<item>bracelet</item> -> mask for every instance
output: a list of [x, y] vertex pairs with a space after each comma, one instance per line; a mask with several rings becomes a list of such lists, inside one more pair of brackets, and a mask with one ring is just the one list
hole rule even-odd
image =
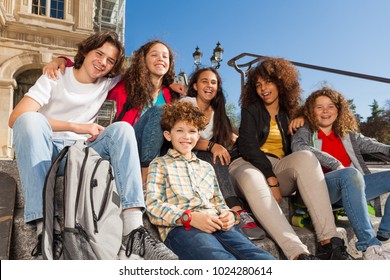
[[270, 188], [280, 187], [279, 181], [278, 183], [277, 183], [274, 185], [269, 185], [269, 189]]
[[207, 147], [207, 151], [210, 152], [215, 144], [215, 142], [211, 141], [210, 140]]

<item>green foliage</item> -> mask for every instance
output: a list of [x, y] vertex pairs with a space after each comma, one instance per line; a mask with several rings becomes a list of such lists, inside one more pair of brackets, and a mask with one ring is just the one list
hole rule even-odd
[[233, 132], [237, 134], [238, 136], [238, 131], [240, 123], [239, 113], [237, 113], [237, 108], [235, 104], [231, 103], [227, 103], [226, 106], [226, 111], [229, 118], [231, 122], [233, 128]]
[[367, 121], [360, 124], [360, 129], [363, 135], [377, 139], [380, 142], [386, 144], [390, 144], [390, 101], [388, 100], [386, 105], [387, 109], [383, 108], [380, 108], [378, 102], [374, 100], [372, 105], [368, 105], [372, 108], [371, 116], [367, 118]]

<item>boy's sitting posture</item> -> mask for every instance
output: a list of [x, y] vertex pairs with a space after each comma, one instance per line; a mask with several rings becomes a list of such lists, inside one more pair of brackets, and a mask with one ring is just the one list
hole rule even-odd
[[214, 170], [210, 164], [197, 158], [191, 151], [196, 144], [200, 136], [199, 130], [204, 129], [207, 120], [201, 111], [188, 102], [179, 102], [173, 104], [165, 105], [162, 121], [162, 128], [166, 139], [172, 143], [173, 148], [164, 156], [156, 158], [150, 165], [147, 180], [146, 202], [147, 212], [152, 223], [157, 225], [161, 238], [170, 249], [181, 259], [218, 259], [222, 260], [235, 259], [275, 259], [272, 255], [256, 246], [235, 227], [238, 222], [239, 216], [227, 207], [220, 192]]
[[[74, 66], [63, 75], [59, 75], [57, 80], [52, 80], [45, 76], [41, 76], [17, 105], [11, 114], [9, 120], [9, 125], [13, 130], [16, 157], [24, 194], [25, 203], [24, 218], [26, 223], [35, 223], [37, 227], [37, 244], [31, 255], [37, 259], [42, 258], [41, 246], [43, 221], [43, 200], [42, 193], [46, 175], [54, 159], [65, 146], [74, 144], [76, 140], [82, 139], [104, 158], [110, 160], [113, 167], [116, 186], [121, 197], [124, 241], [133, 244], [133, 240], [128, 239], [139, 230], [144, 231], [142, 218], [144, 206], [144, 200], [140, 167], [138, 163], [138, 150], [134, 130], [127, 122], [117, 122], [105, 128], [93, 122], [98, 112], [109, 91], [121, 79], [120, 74], [124, 58], [124, 49], [115, 32], [103, 31], [91, 35], [79, 44]], [[56, 218], [55, 227], [56, 231], [54, 235], [56, 258], [60, 258], [62, 241], [59, 224]], [[63, 175], [63, 167], [58, 173]], [[121, 243], [117, 245], [119, 251]]]

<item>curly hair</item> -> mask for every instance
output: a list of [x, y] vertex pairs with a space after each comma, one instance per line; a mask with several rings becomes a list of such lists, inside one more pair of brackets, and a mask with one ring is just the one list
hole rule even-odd
[[194, 88], [194, 84], [197, 83], [199, 78], [202, 73], [206, 71], [210, 71], [214, 73], [217, 79], [217, 93], [215, 97], [210, 104], [214, 112], [213, 141], [222, 145], [225, 147], [229, 147], [232, 143], [232, 135], [233, 131], [231, 123], [229, 118], [226, 112], [226, 100], [225, 96], [223, 92], [222, 83], [221, 77], [215, 68], [211, 67], [207, 67], [195, 71], [192, 75], [188, 86], [187, 95], [191, 97], [195, 97], [199, 94]]
[[171, 131], [172, 128], [177, 122], [182, 121], [192, 125], [200, 130], [204, 129], [207, 123], [207, 119], [205, 115], [201, 112], [199, 108], [196, 107], [192, 104], [188, 102], [177, 102], [164, 105], [164, 110], [162, 116], [161, 122], [161, 126], [163, 131]]
[[248, 74], [247, 80], [240, 98], [241, 107], [246, 107], [254, 103], [258, 103], [262, 101], [257, 92], [256, 85], [258, 78], [261, 78], [266, 81], [272, 82], [277, 86], [279, 94], [279, 106], [288, 113], [290, 117], [294, 117], [298, 115], [299, 107], [300, 109], [301, 91], [299, 80], [299, 72], [295, 66], [286, 59], [273, 57], [267, 57], [258, 63], [256, 67], [250, 70]]
[[338, 115], [335, 121], [332, 126], [335, 135], [339, 137], [344, 137], [348, 131], [358, 131], [358, 124], [355, 116], [350, 108], [349, 102], [344, 98], [342, 94], [328, 87], [324, 87], [312, 93], [308, 96], [304, 105], [303, 112], [308, 125], [313, 131], [317, 131], [319, 127], [314, 113], [316, 99], [321, 96], [325, 96], [329, 98], [335, 105], [338, 111]]
[[115, 46], [118, 50], [118, 56], [115, 64], [113, 68], [105, 77], [111, 77], [116, 76], [122, 74], [123, 70], [123, 64], [125, 56], [125, 52], [123, 44], [119, 40], [118, 34], [112, 31], [100, 31], [102, 32], [97, 32], [93, 34], [87, 38], [77, 45], [78, 49], [77, 53], [74, 59], [74, 68], [79, 70], [84, 61], [86, 55], [91, 51], [99, 48], [107, 42]]
[[154, 45], [161, 44], [167, 48], [169, 53], [169, 67], [167, 72], [164, 76], [162, 81], [163, 85], [168, 86], [173, 83], [175, 77], [174, 64], [174, 57], [172, 49], [165, 43], [159, 40], [153, 40], [141, 46], [138, 50], [134, 51], [130, 60], [130, 67], [126, 71], [123, 77], [125, 84], [127, 95], [131, 105], [134, 108], [143, 108], [153, 102], [151, 95], [154, 89], [151, 79], [150, 72], [146, 64], [146, 56]]

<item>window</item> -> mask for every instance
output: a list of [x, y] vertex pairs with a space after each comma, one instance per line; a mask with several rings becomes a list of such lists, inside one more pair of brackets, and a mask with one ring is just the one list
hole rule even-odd
[[53, 18], [64, 19], [64, 0], [49, 0], [51, 1], [43, 0], [33, 0], [32, 3], [32, 13], [38, 15], [49, 16]]
[[46, 15], [46, 0], [33, 0], [32, 3], [32, 12], [33, 14], [42, 15]]
[[64, 19], [64, 0], [51, 0], [50, 15], [50, 17], [61, 19]]

